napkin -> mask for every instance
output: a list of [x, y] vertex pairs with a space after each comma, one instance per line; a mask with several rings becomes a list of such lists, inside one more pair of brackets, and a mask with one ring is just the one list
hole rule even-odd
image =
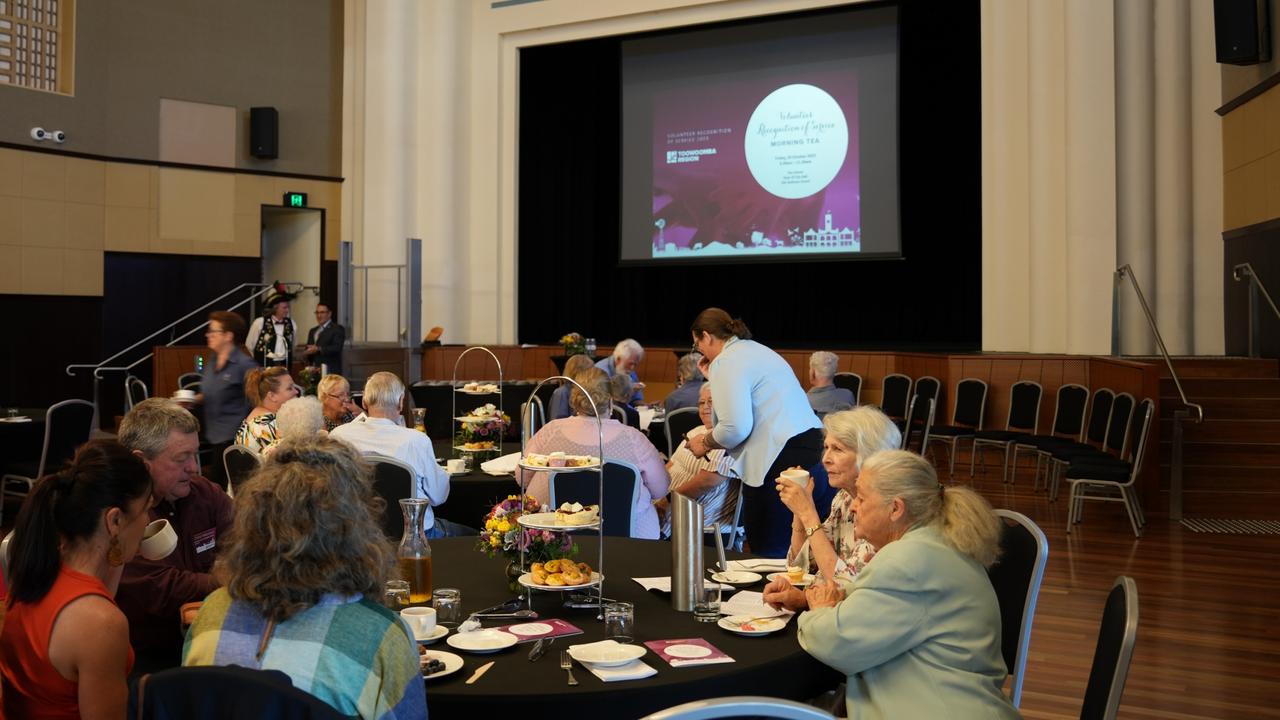
[[485, 472], [492, 475], [501, 475], [514, 474], [520, 454], [519, 451], [481, 463], [481, 469]]
[[768, 558], [752, 558], [741, 560], [732, 560], [728, 562], [729, 570], [741, 570], [764, 573], [764, 572], [785, 571], [786, 567], [786, 560], [780, 558], [776, 559]]
[[[609, 667], [598, 667], [591, 664], [578, 661], [580, 665], [605, 682], [639, 679], [649, 677], [657, 673], [656, 669], [645, 663], [640, 658], [624, 665]], [[618, 644], [613, 640], [604, 640], [593, 643], [570, 645], [570, 649], [591, 647], [601, 645], [613, 645]]]
[[794, 613], [784, 609], [774, 609], [764, 602], [762, 592], [744, 590], [735, 594], [727, 600], [722, 602], [721, 613], [725, 615], [743, 615], [751, 618], [770, 617], [778, 617], [788, 621]]
[[[656, 590], [667, 593], [672, 592], [672, 581], [670, 576], [665, 576], [661, 577], [632, 578], [646, 590]], [[718, 584], [722, 591], [733, 589], [733, 585], [723, 584]], [[709, 581], [704, 581], [708, 587], [717, 584]]]
[[640, 428], [642, 432], [647, 432], [657, 413], [653, 408], [647, 407], [637, 408], [639, 418]]

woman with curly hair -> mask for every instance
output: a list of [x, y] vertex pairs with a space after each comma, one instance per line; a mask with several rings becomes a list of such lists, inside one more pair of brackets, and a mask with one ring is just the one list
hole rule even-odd
[[318, 436], [282, 442], [259, 471], [238, 490], [235, 525], [214, 569], [226, 586], [208, 596], [191, 628], [183, 652], [183, 666], [235, 664], [250, 668], [279, 670], [290, 676], [294, 685], [335, 707], [342, 714], [373, 720], [426, 717], [425, 693], [416, 648], [397, 616], [377, 602], [396, 558], [378, 523], [384, 502], [371, 492], [371, 470], [352, 447], [337, 440]]

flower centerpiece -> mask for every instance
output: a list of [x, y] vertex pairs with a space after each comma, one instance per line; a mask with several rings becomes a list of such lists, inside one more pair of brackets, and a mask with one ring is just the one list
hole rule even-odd
[[509, 416], [499, 410], [491, 402], [471, 411], [465, 420], [460, 420], [460, 425], [457, 435], [457, 445], [464, 449], [473, 451], [500, 450], [502, 438], [511, 421]]
[[582, 335], [576, 332], [570, 332], [561, 337], [559, 341], [564, 350], [564, 355], [569, 356], [585, 353], [586, 349], [585, 341]]
[[318, 384], [321, 378], [321, 368], [308, 366], [302, 369], [299, 374], [299, 379], [302, 385], [304, 395], [313, 396], [317, 395], [318, 389]]
[[519, 562], [522, 548], [527, 563], [544, 562], [548, 560], [575, 556], [579, 550], [568, 533], [526, 528], [519, 525], [517, 519], [521, 514], [539, 512], [539, 503], [531, 496], [510, 495], [493, 506], [485, 518], [476, 548], [490, 557], [505, 556], [509, 562], [508, 568], [509, 580], [513, 591], [518, 589], [516, 580], [522, 572]]

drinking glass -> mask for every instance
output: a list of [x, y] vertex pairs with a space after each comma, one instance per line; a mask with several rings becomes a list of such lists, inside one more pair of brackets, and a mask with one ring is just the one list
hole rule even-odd
[[385, 583], [384, 600], [384, 605], [390, 609], [396, 612], [409, 605], [410, 601], [410, 585], [408, 581], [400, 580], [390, 580]]
[[721, 599], [721, 588], [718, 582], [704, 582], [702, 588], [697, 592], [693, 612], [694, 619], [700, 622], [718, 622], [720, 617]]
[[604, 607], [604, 617], [606, 637], [620, 643], [632, 643], [635, 638], [635, 617], [633, 604], [628, 602], [607, 603]]
[[11, 421], [17, 418], [19, 414], [19, 408], [15, 407], [12, 407], [7, 409], [7, 418]]
[[422, 408], [413, 408], [414, 424], [414, 429], [420, 432], [426, 433], [425, 422], [426, 409]]
[[450, 588], [439, 588], [432, 591], [432, 606], [437, 610], [437, 621], [440, 625], [451, 628], [457, 627], [461, 617], [461, 594], [458, 589]]

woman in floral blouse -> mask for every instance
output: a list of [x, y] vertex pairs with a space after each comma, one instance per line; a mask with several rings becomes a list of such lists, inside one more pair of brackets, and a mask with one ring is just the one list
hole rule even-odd
[[[819, 519], [812, 497], [812, 481], [804, 489], [779, 477], [776, 486], [782, 501], [793, 512], [792, 537], [787, 557], [790, 565], [806, 550], [809, 557], [809, 571], [818, 573], [822, 579], [850, 583], [875, 554], [875, 548], [856, 534], [856, 518], [852, 510], [854, 485], [863, 461], [878, 452], [898, 448], [901, 440], [900, 430], [882, 411], [870, 406], [862, 406], [850, 410], [831, 413], [824, 418], [825, 433], [823, 463], [828, 473], [830, 485], [838, 491], [825, 522]], [[799, 611], [808, 609], [804, 594], [782, 578], [769, 583], [765, 591], [765, 601]]]
[[276, 443], [278, 436], [276, 428], [276, 413], [284, 403], [298, 396], [295, 385], [286, 368], [278, 366], [250, 371], [245, 378], [245, 394], [254, 407], [237, 432], [235, 442], [259, 454]]

